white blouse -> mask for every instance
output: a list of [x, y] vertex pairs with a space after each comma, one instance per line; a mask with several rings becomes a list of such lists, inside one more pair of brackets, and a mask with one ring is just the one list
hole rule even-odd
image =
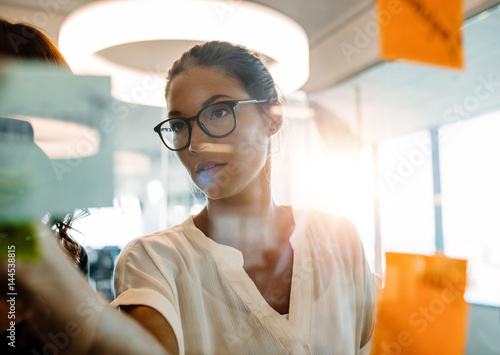
[[181, 354], [335, 354], [344, 355], [365, 353], [371, 336], [375, 314], [372, 277], [366, 261], [362, 245], [355, 228], [350, 221], [340, 216], [321, 211], [292, 209], [296, 226], [289, 240], [293, 250], [293, 268], [288, 318], [280, 314], [268, 304], [244, 269], [242, 253], [237, 249], [217, 243], [203, 234], [194, 224], [192, 216], [181, 224], [153, 234], [138, 238], [128, 244], [120, 254], [115, 270], [115, 290], [117, 298], [112, 302], [112, 306], [141, 305], [152, 307], [164, 316], [175, 332]]

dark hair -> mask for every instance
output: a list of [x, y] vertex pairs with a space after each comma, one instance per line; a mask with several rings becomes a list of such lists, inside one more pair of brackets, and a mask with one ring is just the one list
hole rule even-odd
[[[63, 56], [49, 38], [39, 30], [29, 25], [20, 23], [12, 23], [0, 17], [0, 55], [14, 56], [17, 59], [35, 59], [50, 63], [69, 70], [70, 68]], [[87, 255], [84, 248], [69, 236], [69, 230], [72, 229], [71, 225], [73, 221], [87, 214], [88, 210], [84, 210], [76, 216], [74, 211], [57, 218], [52, 217], [49, 224], [53, 226], [57, 232], [61, 246], [72, 258], [81, 271], [87, 276], [88, 270]], [[16, 136], [16, 139], [27, 140], [40, 151], [44, 158], [49, 159], [34, 143], [33, 130], [30, 124], [26, 122], [9, 119], [0, 116], [0, 127], [2, 122], [9, 120], [11, 124], [26, 125], [30, 126], [29, 129], [21, 129], [22, 133]]]
[[75, 211], [69, 212], [63, 217], [55, 218], [51, 219], [50, 223], [57, 230], [61, 247], [71, 256], [75, 264], [86, 277], [89, 272], [88, 256], [84, 248], [69, 235], [69, 231], [72, 230], [72, 223], [77, 220], [90, 214], [87, 209], [83, 209], [77, 214]]
[[273, 79], [267, 68], [257, 54], [242, 46], [220, 41], [211, 41], [206, 43], [194, 46], [187, 51], [183, 53], [181, 57], [174, 62], [167, 75], [167, 82], [165, 91], [165, 95], [168, 95], [171, 81], [177, 75], [197, 67], [206, 67], [218, 69], [232, 78], [237, 80], [240, 84], [251, 97], [258, 100], [265, 99], [269, 102], [268, 107], [277, 104], [280, 100], [280, 95]]
[[14, 56], [19, 59], [32, 59], [41, 60], [70, 70], [69, 65], [52, 41], [41, 31], [30, 25], [19, 23], [12, 23], [0, 17], [0, 55]]

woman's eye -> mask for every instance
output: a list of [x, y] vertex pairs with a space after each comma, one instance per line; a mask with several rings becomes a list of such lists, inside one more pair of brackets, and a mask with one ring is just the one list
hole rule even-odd
[[216, 119], [221, 118], [227, 115], [228, 111], [225, 109], [220, 108], [213, 111], [212, 112], [211, 117], [212, 119]]
[[176, 122], [172, 122], [170, 125], [170, 130], [174, 133], [178, 133], [185, 129], [186, 128], [186, 124], [182, 121], [178, 121]]

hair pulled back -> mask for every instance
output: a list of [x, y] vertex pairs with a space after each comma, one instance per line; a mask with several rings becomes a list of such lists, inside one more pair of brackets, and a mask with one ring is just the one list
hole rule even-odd
[[186, 72], [197, 67], [203, 67], [214, 68], [220, 71], [239, 82], [243, 89], [254, 99], [260, 100], [263, 99], [268, 101], [268, 107], [272, 106], [280, 102], [280, 96], [273, 78], [264, 64], [257, 54], [240, 45], [235, 45], [228, 42], [218, 41], [211, 41], [203, 44], [195, 45], [187, 51], [183, 53], [181, 57], [174, 62], [167, 75], [167, 82], [165, 91], [165, 95], [168, 96], [171, 81], [179, 74]]

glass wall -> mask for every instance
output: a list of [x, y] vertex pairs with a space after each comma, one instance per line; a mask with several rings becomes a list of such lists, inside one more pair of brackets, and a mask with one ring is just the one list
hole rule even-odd
[[396, 251], [401, 252], [430, 254], [435, 252], [434, 227], [434, 211], [431, 142], [429, 131], [423, 131], [384, 141], [378, 145], [380, 198], [381, 234], [381, 248], [385, 251]]
[[467, 258], [469, 263], [469, 282], [466, 295], [467, 302], [498, 306], [500, 302], [500, 157], [500, 141], [498, 137], [500, 130], [500, 111], [465, 121], [461, 121], [441, 127], [440, 134], [443, 138], [440, 145], [441, 169], [444, 246], [446, 255], [452, 257]]

